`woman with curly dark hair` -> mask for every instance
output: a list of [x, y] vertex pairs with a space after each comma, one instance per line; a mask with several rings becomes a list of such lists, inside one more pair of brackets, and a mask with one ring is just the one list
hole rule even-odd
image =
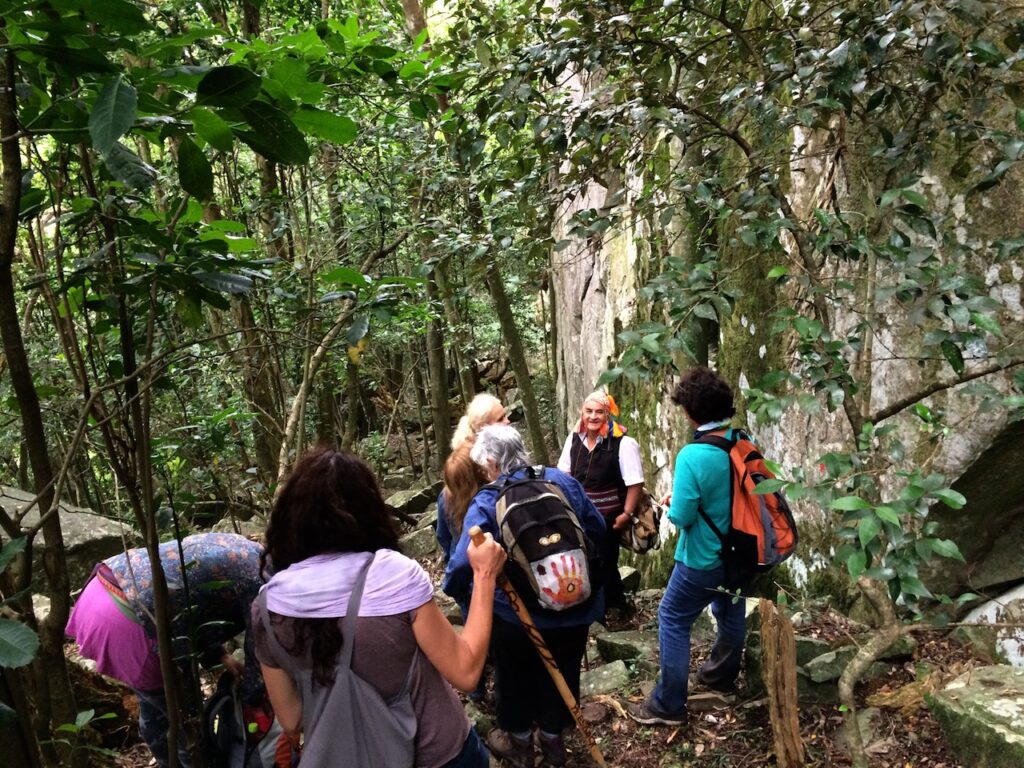
[[[373, 472], [356, 456], [321, 447], [303, 456], [296, 464], [274, 504], [268, 526], [265, 558], [276, 570], [253, 607], [256, 650], [275, 712], [285, 731], [294, 738], [304, 737], [302, 764], [308, 768], [334, 764], [340, 756], [381, 753], [394, 745], [374, 743], [376, 723], [368, 722], [354, 733], [351, 724], [361, 713], [345, 711], [339, 701], [347, 695], [351, 675], [374, 689], [385, 704], [413, 717], [409, 766], [456, 768], [487, 766], [488, 757], [450, 684], [467, 691], [476, 684], [485, 660], [490, 635], [495, 581], [505, 559], [504, 551], [490, 538], [470, 551], [476, 587], [464, 631], [457, 635], [433, 600], [433, 586], [422, 566], [398, 552], [398, 531], [386, 508]], [[346, 685], [334, 684], [344, 674]], [[354, 605], [348, 624], [344, 619]]]
[[733, 698], [742, 655], [745, 633], [745, 600], [736, 600], [720, 587], [725, 583], [720, 540], [708, 521], [720, 531], [727, 531], [731, 521], [731, 474], [729, 454], [707, 436], [735, 440], [729, 421], [735, 413], [732, 389], [719, 375], [704, 366], [686, 371], [671, 396], [696, 429], [693, 440], [682, 448], [675, 461], [673, 488], [668, 516], [680, 533], [675, 555], [675, 564], [659, 608], [660, 676], [656, 687], [645, 701], [628, 704], [629, 716], [642, 724], [678, 726], [687, 722], [691, 628], [695, 620], [709, 604], [717, 621], [717, 635], [708, 660], [698, 669], [696, 682], [720, 694], [723, 701]]

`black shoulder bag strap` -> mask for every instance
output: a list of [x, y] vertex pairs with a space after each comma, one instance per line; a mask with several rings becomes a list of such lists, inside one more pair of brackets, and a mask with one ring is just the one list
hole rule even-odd
[[[694, 442], [709, 444], [722, 450], [729, 456], [735, 444], [736, 440], [731, 440], [723, 436], [708, 433], [699, 436]], [[726, 535], [720, 531], [702, 507], [698, 504], [698, 514], [705, 522], [720, 541], [724, 549], [726, 542]], [[732, 471], [731, 456], [730, 457], [729, 471], [730, 473], [730, 515], [732, 507], [732, 486], [731, 475]]]

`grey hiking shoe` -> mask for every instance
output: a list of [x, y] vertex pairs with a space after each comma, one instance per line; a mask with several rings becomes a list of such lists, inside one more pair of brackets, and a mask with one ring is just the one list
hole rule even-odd
[[676, 714], [663, 713], [652, 706], [648, 698], [641, 702], [628, 704], [627, 709], [629, 715], [634, 721], [646, 725], [657, 725], [680, 726], [685, 725], [688, 721], [688, 714], [686, 710]]

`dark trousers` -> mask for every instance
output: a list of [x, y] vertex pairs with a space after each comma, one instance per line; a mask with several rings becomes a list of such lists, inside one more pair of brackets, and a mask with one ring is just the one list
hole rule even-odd
[[626, 603], [622, 581], [618, 568], [618, 562], [620, 550], [620, 541], [619, 532], [613, 529], [614, 517], [604, 519], [607, 526], [607, 534], [600, 552], [602, 571], [600, 575], [600, 582], [604, 588], [607, 609], [624, 607]]
[[[496, 704], [498, 726], [507, 731], [518, 733], [530, 730], [534, 723], [548, 733], [557, 733], [573, 723], [573, 719], [532, 642], [521, 624], [508, 622], [495, 617], [492, 632], [491, 654], [494, 665]], [[588, 625], [581, 625], [540, 630], [542, 635], [571, 692], [579, 700], [581, 665], [588, 637]]]

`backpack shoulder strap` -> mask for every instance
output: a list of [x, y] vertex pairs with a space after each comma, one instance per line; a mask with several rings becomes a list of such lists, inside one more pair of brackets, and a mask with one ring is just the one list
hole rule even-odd
[[739, 438], [743, 433], [737, 430], [734, 439], [730, 439], [723, 436], [709, 433], [700, 436], [693, 442], [711, 445], [724, 451], [729, 454]]

